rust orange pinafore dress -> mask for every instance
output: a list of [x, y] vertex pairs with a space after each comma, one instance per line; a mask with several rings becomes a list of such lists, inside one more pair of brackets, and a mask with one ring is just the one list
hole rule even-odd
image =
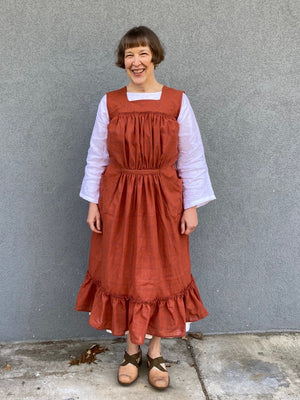
[[103, 234], [92, 233], [88, 270], [77, 297], [75, 310], [91, 312], [89, 324], [96, 329], [110, 329], [115, 336], [123, 335], [129, 329], [132, 343], [143, 344], [146, 333], [161, 337], [180, 337], [185, 335], [186, 322], [191, 322], [204, 318], [208, 313], [202, 302], [191, 271], [189, 251], [189, 236], [180, 234], [180, 221], [183, 211], [182, 182], [175, 168], [175, 163], [178, 157], [178, 135], [179, 125], [177, 120], [180, 110], [183, 92], [163, 86], [160, 100], [144, 100], [128, 101], [126, 88], [107, 93], [107, 106], [110, 119], [108, 130], [107, 145], [110, 161], [101, 177], [99, 203], [99, 208], [103, 225]]

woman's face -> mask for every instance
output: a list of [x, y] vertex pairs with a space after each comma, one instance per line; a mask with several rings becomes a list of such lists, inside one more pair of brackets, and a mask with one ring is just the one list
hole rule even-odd
[[154, 65], [152, 61], [152, 56], [151, 49], [147, 46], [140, 46], [126, 49], [125, 52], [124, 59], [125, 69], [129, 77], [131, 82], [135, 85], [142, 85], [153, 80], [154, 76]]

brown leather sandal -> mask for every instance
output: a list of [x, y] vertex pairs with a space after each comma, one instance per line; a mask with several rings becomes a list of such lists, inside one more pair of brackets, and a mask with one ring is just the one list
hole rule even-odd
[[[138, 368], [141, 365], [142, 361], [142, 352], [140, 348], [139, 350], [136, 354], [130, 355], [125, 350], [124, 356], [124, 360], [120, 365], [118, 373], [118, 382], [122, 385], [123, 385], [127, 386], [131, 384], [137, 379], [139, 375]], [[121, 376], [126, 377], [125, 380], [122, 380]], [[121, 368], [126, 366], [127, 364], [129, 366], [126, 368]]]
[[[166, 363], [162, 356], [152, 359], [147, 353], [148, 367], [149, 371], [148, 376], [148, 380], [151, 385], [155, 388], [160, 390], [164, 390], [165, 389], [169, 386], [170, 382], [170, 377], [169, 379], [168, 371], [160, 364], [162, 364]], [[153, 369], [155, 367], [158, 369]]]

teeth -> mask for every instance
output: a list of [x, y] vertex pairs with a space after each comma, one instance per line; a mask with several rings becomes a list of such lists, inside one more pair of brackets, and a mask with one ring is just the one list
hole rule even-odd
[[144, 71], [144, 69], [139, 69], [141, 70], [133, 70], [134, 73], [140, 73]]

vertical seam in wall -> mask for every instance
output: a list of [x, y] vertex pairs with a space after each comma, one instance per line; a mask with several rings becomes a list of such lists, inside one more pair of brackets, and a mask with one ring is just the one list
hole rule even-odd
[[187, 337], [186, 341], [186, 344], [187, 348], [190, 353], [193, 360], [194, 366], [195, 370], [196, 368], [197, 375], [201, 385], [202, 390], [206, 400], [210, 400], [207, 390], [205, 386], [203, 378], [200, 370], [196, 361], [195, 353], [192, 345], [191, 344], [190, 340]]

